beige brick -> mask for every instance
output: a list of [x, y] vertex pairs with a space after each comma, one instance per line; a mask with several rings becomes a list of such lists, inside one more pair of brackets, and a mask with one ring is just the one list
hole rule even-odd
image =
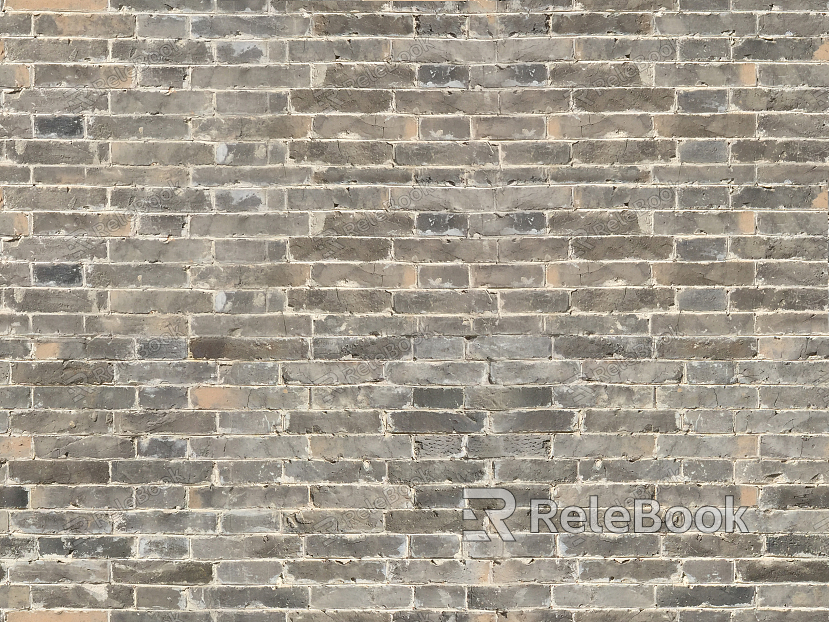
[[2, 437], [0, 440], [0, 458], [7, 459], [11, 459], [32, 457], [32, 441], [31, 437]]

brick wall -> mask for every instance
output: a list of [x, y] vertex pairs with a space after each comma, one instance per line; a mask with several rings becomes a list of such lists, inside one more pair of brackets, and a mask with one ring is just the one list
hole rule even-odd
[[[827, 619], [829, 568], [829, 348], [827, 312], [829, 17], [825, 0], [472, 0], [468, 1], [94, 0], [7, 0], [0, 15], [0, 604], [2, 622], [812, 622]], [[584, 506], [593, 494], [602, 509], [648, 497], [668, 505], [721, 506], [728, 494], [745, 507], [750, 533], [570, 534], [528, 530], [528, 508], [533, 497]], [[465, 488], [505, 488], [516, 497], [515, 542], [500, 541], [480, 511], [487, 503], [464, 498]], [[484, 524], [492, 541], [462, 541], [462, 530]]]

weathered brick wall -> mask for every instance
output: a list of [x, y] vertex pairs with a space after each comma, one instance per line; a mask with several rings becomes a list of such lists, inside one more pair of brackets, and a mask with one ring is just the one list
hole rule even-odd
[[[827, 271], [829, 16], [826, 0], [481, 0], [473, 1], [87, 0], [7, 0], [0, 16], [0, 430], [0, 609], [3, 622], [778, 622], [818, 622], [829, 610], [829, 488]], [[727, 494], [746, 507], [750, 533], [528, 534], [530, 498], [585, 506], [592, 494], [603, 508], [647, 497], [669, 505], [721, 506]], [[505, 488], [516, 495], [515, 542], [463, 542], [461, 532], [482, 520], [463, 520], [464, 487]]]

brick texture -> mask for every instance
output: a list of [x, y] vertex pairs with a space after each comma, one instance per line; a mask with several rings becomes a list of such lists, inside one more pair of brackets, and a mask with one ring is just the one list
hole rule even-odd
[[[829, 336], [827, 252], [829, 113], [829, 17], [825, 0], [414, 0], [5, 0], [0, 22], [0, 622], [813, 622], [829, 616]], [[727, 494], [746, 507], [750, 533], [577, 534], [528, 531], [530, 498], [586, 506], [592, 494], [603, 508], [648, 497], [669, 505], [720, 506]], [[467, 487], [506, 488], [516, 495], [515, 542], [461, 540]]]

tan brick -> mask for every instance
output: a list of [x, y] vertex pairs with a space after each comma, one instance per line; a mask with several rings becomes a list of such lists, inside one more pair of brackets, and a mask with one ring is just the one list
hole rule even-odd
[[5, 459], [23, 458], [32, 457], [32, 441], [31, 437], [0, 437], [0, 458]]
[[0, 235], [14, 237], [27, 234], [29, 232], [28, 219], [25, 214], [15, 213], [8, 213], [4, 214], [0, 213]]
[[248, 401], [250, 394], [250, 389], [238, 387], [198, 387], [191, 389], [190, 394], [194, 407], [200, 409], [231, 409], [244, 408]]

